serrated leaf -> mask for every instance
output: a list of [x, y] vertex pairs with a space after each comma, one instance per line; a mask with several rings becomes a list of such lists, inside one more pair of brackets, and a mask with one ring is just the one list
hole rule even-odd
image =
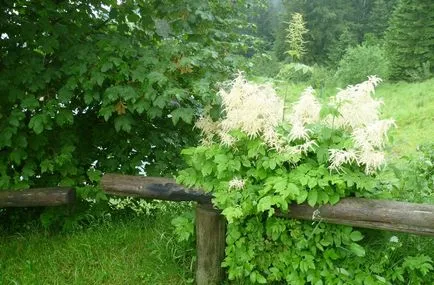
[[159, 72], [153, 71], [149, 73], [148, 73], [146, 77], [151, 85], [155, 83], [158, 83], [158, 85], [162, 86], [164, 83], [168, 81], [168, 78], [163, 74]]
[[29, 128], [33, 129], [33, 130], [36, 134], [40, 134], [42, 133], [44, 129], [45, 115], [41, 114], [37, 114], [30, 119], [29, 124]]
[[175, 125], [178, 123], [179, 119], [181, 119], [185, 122], [189, 124], [191, 124], [192, 120], [194, 116], [194, 111], [192, 108], [186, 107], [188, 108], [178, 108], [174, 110], [171, 112], [173, 124]]
[[113, 67], [113, 63], [110, 61], [106, 61], [101, 67], [101, 72], [103, 72], [103, 73], [108, 71], [109, 70]]
[[99, 182], [102, 176], [102, 172], [98, 170], [94, 169], [89, 169], [91, 170], [88, 170], [87, 174], [89, 178], [90, 181], [93, 182]]
[[257, 206], [257, 211], [259, 212], [263, 212], [267, 210], [270, 210], [274, 204], [274, 202], [272, 198], [272, 196], [266, 196], [262, 198], [261, 198], [258, 203]]
[[294, 197], [299, 197], [300, 195], [300, 190], [296, 184], [292, 183], [288, 183], [287, 188], [290, 194], [292, 199], [296, 198]]
[[34, 97], [30, 95], [29, 94], [26, 98], [21, 101], [21, 107], [23, 108], [32, 110], [38, 107], [39, 107], [39, 103], [37, 99]]
[[308, 192], [306, 190], [302, 189], [299, 194], [296, 198], [297, 204], [301, 204], [301, 203], [305, 202], [308, 196]]
[[334, 205], [335, 204], [340, 200], [340, 195], [337, 193], [333, 193], [329, 195], [329, 200], [330, 204]]
[[316, 189], [311, 189], [308, 193], [307, 203], [312, 207], [317, 203], [318, 193]]
[[130, 115], [123, 115], [115, 118], [114, 123], [116, 131], [118, 132], [122, 130], [126, 132], [130, 132], [132, 128], [132, 125], [133, 121]]

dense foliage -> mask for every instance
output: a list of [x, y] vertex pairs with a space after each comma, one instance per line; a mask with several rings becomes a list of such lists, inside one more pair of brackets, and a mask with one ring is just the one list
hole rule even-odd
[[[307, 54], [305, 58], [308, 63], [324, 63], [329, 62], [329, 54], [333, 54], [332, 59], [334, 64], [341, 59], [335, 53], [343, 55], [343, 51], [348, 47], [346, 44], [354, 45], [362, 43], [368, 33], [378, 38], [382, 37], [387, 25], [390, 15], [397, 0], [357, 0], [349, 1], [341, 0], [323, 1], [283, 0], [281, 1], [272, 1], [273, 3], [278, 2], [281, 12], [279, 17], [281, 22], [289, 22], [291, 18], [292, 13], [297, 12], [302, 14], [307, 24], [307, 28], [310, 32], [306, 35], [307, 45]], [[282, 35], [286, 32], [279, 25], [272, 27], [276, 30], [275, 37], [275, 49], [279, 58], [282, 58], [283, 53], [288, 49], [282, 41]], [[343, 47], [343, 39], [349, 39]]]
[[398, 5], [392, 16], [389, 28], [386, 35], [387, 51], [391, 62], [393, 79], [427, 79], [422, 75], [427, 71], [432, 71], [434, 67], [434, 2], [430, 0], [419, 0], [415, 1], [401, 0]]
[[[271, 87], [251, 84], [238, 77], [228, 91], [220, 91], [224, 113], [220, 120], [214, 121], [205, 115], [195, 125], [202, 130], [203, 138], [201, 146], [182, 150], [189, 167], [179, 173], [178, 181], [190, 187], [199, 187], [213, 193], [215, 206], [221, 209], [228, 222], [226, 257], [222, 265], [227, 268], [229, 280], [243, 280], [255, 284], [285, 283], [292, 284], [394, 284], [406, 281], [418, 282], [433, 270], [431, 258], [425, 255], [409, 256], [395, 264], [394, 270], [389, 270], [390, 262], [381, 256], [375, 256], [378, 260], [368, 263], [364, 262], [365, 250], [360, 244], [363, 235], [349, 227], [331, 225], [322, 223], [320, 210], [313, 218], [313, 223], [282, 219], [273, 214], [287, 211], [289, 203], [307, 203], [311, 206], [338, 202], [340, 198], [351, 195], [368, 196], [376, 187], [375, 174], [384, 161], [383, 148], [387, 131], [394, 123], [390, 120], [379, 120], [379, 102], [369, 97], [378, 81], [374, 76], [364, 83], [339, 92], [330, 103], [322, 107], [314, 97], [312, 89], [306, 89], [289, 114], [283, 114], [281, 103]], [[369, 267], [377, 262], [386, 266]]]
[[370, 75], [374, 74], [386, 80], [389, 76], [389, 62], [388, 62], [383, 48], [375, 45], [361, 45], [355, 47], [349, 48], [341, 60], [340, 60], [336, 76], [339, 83], [344, 86], [350, 84], [355, 84], [358, 82], [362, 81]]
[[124, 1], [96, 1], [12, 1], [2, 2], [0, 21], [1, 38], [0, 119], [0, 189], [14, 189], [56, 185], [81, 186], [97, 181], [100, 172], [138, 173], [137, 167], [147, 162], [146, 173], [156, 175], [166, 175], [173, 172], [181, 162], [178, 149], [195, 141], [196, 137], [190, 124], [203, 103], [212, 103], [214, 84], [238, 67], [249, 46], [250, 37], [239, 34], [240, 29], [246, 29], [245, 1]]

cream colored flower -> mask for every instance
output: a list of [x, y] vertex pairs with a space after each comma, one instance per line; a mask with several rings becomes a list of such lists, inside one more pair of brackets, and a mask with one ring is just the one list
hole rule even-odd
[[244, 180], [237, 178], [233, 178], [233, 179], [229, 181], [229, 189], [233, 189], [240, 190], [244, 188], [245, 186], [245, 180]]
[[234, 137], [227, 133], [219, 130], [218, 135], [219, 136], [221, 145], [228, 147], [232, 146], [236, 141], [236, 139]]
[[309, 134], [310, 130], [304, 127], [304, 125], [299, 122], [293, 124], [289, 134], [289, 140], [291, 141], [300, 140], [298, 139], [304, 140], [308, 140], [309, 138]]
[[340, 116], [331, 121], [330, 117], [326, 118], [327, 123], [329, 124], [333, 121], [334, 127], [340, 127], [344, 128], [348, 127], [353, 129], [363, 127], [372, 123], [379, 119], [379, 109], [383, 103], [381, 100], [376, 100], [371, 97], [371, 94], [374, 94], [375, 86], [382, 80], [372, 75], [368, 80], [359, 84], [353, 86], [349, 86], [345, 89], [339, 91], [337, 95], [332, 99], [332, 103], [336, 106]]
[[225, 115], [220, 124], [221, 128], [224, 132], [229, 132], [237, 129], [246, 133], [249, 137], [254, 138], [260, 136], [267, 142], [275, 143], [276, 139], [274, 135], [270, 136], [281, 122], [283, 115], [283, 101], [277, 95], [275, 91], [271, 86], [254, 84], [249, 82], [240, 74], [232, 83], [228, 91], [221, 89], [219, 94], [222, 98], [224, 114]]
[[357, 160], [356, 150], [351, 150], [345, 151], [347, 150], [333, 149], [329, 149], [329, 163], [330, 161], [329, 169], [334, 170], [340, 170], [342, 165], [345, 164], [349, 164]]
[[308, 154], [306, 153], [310, 150], [314, 150], [314, 146], [318, 146], [316, 142], [312, 140], [308, 141], [307, 141], [303, 144], [295, 146], [295, 147], [298, 151], [296, 152], [301, 153], [303, 153]]
[[381, 149], [384, 145], [387, 140], [387, 133], [390, 128], [395, 125], [394, 120], [387, 119], [389, 120], [378, 120], [363, 128], [359, 128], [354, 130], [352, 134], [355, 145], [359, 148], [363, 150], [377, 149]]
[[385, 156], [384, 152], [380, 151], [368, 150], [366, 150], [361, 152], [358, 156], [358, 160], [359, 164], [363, 164], [365, 167], [365, 173], [368, 174], [372, 174], [374, 173], [381, 168], [381, 167], [385, 162]]
[[300, 98], [293, 106], [292, 111], [290, 117], [290, 122], [293, 124], [301, 123], [303, 125], [319, 122], [321, 106], [317, 100], [314, 95], [314, 90], [311, 86], [305, 89]]

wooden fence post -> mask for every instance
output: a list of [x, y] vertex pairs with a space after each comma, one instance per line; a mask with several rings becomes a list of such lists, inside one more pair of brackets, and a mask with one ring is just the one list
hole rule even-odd
[[196, 212], [196, 241], [197, 257], [196, 280], [196, 285], [220, 285], [224, 278], [224, 272], [221, 266], [225, 253], [225, 237], [226, 221], [219, 211], [213, 208], [212, 204], [205, 204], [197, 203]]

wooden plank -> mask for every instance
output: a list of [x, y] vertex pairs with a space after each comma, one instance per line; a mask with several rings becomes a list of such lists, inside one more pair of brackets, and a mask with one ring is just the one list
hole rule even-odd
[[202, 204], [198, 203], [196, 209], [196, 246], [197, 250], [196, 285], [220, 285], [224, 278], [224, 271], [221, 265], [225, 255], [225, 229], [226, 221], [219, 211], [215, 210], [211, 204]]
[[26, 207], [49, 206], [56, 206], [73, 203], [75, 200], [75, 191], [71, 188], [64, 188], [55, 187], [51, 188], [37, 188], [29, 189], [18, 191], [0, 191], [0, 207]]
[[[312, 221], [312, 220], [358, 227], [412, 233], [422, 235], [434, 236], [434, 205], [402, 202], [383, 200], [373, 200], [358, 198], [345, 198], [335, 205], [325, 205], [312, 208], [306, 204], [296, 205], [290, 205], [287, 213], [276, 212], [276, 215], [283, 217], [300, 219]], [[107, 174], [103, 178], [101, 184], [105, 192], [116, 195], [140, 197], [154, 199], [178, 201], [195, 201], [206, 204], [210, 203], [212, 196], [197, 189], [189, 189], [177, 184], [172, 179], [162, 178], [130, 176]]]
[[101, 185], [106, 193], [122, 196], [127, 196], [174, 201], [194, 201], [206, 204], [206, 203], [210, 203], [212, 196], [199, 190], [191, 189], [186, 188], [176, 183], [175, 180], [167, 178], [155, 177], [134, 176], [113, 174], [105, 174], [101, 181]]
[[283, 217], [314, 221], [321, 221], [329, 223], [346, 225], [365, 228], [412, 233], [422, 235], [434, 236], [434, 205], [424, 204], [419, 204], [403, 202], [383, 200], [374, 200], [359, 198], [345, 198], [335, 205], [324, 205], [313, 208], [305, 204], [297, 205], [290, 205], [287, 213], [276, 211], [276, 215]]

